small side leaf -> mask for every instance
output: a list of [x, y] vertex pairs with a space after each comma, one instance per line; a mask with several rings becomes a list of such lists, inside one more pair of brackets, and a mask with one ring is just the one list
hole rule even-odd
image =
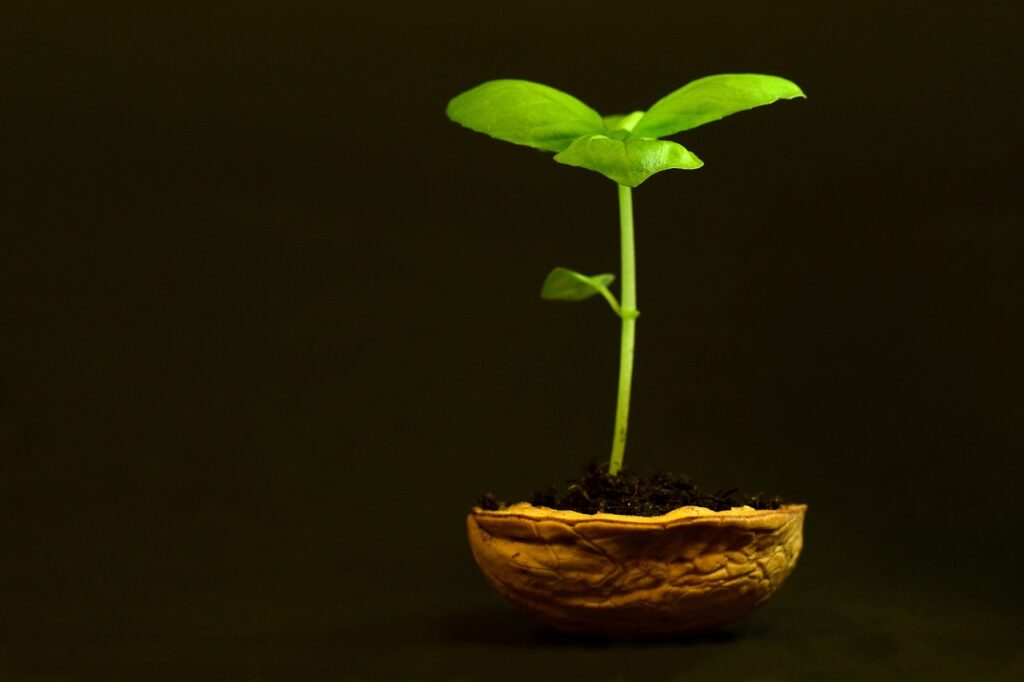
[[585, 300], [604, 291], [615, 279], [614, 275], [606, 273], [590, 276], [562, 267], [555, 267], [547, 276], [542, 286], [541, 297], [546, 300], [578, 301]]
[[780, 99], [789, 99], [806, 96], [796, 84], [781, 77], [758, 74], [720, 74], [702, 78], [691, 82], [655, 103], [633, 129], [630, 138], [659, 138], [690, 129], [735, 113], [775, 102]]
[[555, 156], [555, 160], [561, 163], [597, 171], [621, 185], [635, 187], [657, 172], [670, 169], [696, 169], [703, 165], [702, 161], [682, 146], [672, 141], [638, 139], [619, 140], [603, 135], [589, 135], [576, 140], [564, 151]]
[[581, 136], [605, 131], [601, 117], [597, 112], [576, 98], [548, 86], [523, 80], [502, 79], [486, 82], [458, 95], [449, 102], [446, 112], [450, 119], [466, 127], [502, 140], [543, 150], [557, 152], [564, 150], [572, 141]]
[[[548, 275], [542, 287], [541, 297], [548, 300], [578, 301], [587, 299], [598, 293], [605, 299], [615, 314], [622, 317], [623, 312], [618, 301], [608, 288], [614, 279], [614, 275], [606, 273], [591, 276], [587, 276], [563, 267], [556, 267]], [[635, 317], [639, 312], [632, 311], [630, 316]]]

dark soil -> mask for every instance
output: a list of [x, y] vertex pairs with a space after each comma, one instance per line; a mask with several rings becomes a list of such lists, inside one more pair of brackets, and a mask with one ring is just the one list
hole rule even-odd
[[[542, 491], [534, 492], [529, 500], [531, 504], [555, 509], [576, 511], [589, 514], [600, 512], [644, 516], [658, 516], [683, 506], [698, 506], [720, 511], [745, 505], [758, 509], [776, 509], [785, 503], [780, 497], [761, 494], [743, 494], [737, 489], [720, 490], [714, 493], [702, 490], [683, 476], [665, 472], [658, 472], [642, 475], [624, 469], [614, 476], [608, 474], [606, 465], [591, 463], [581, 478], [569, 482], [565, 493], [560, 496], [554, 486]], [[507, 506], [489, 493], [479, 498], [478, 505], [485, 510], [497, 510]]]

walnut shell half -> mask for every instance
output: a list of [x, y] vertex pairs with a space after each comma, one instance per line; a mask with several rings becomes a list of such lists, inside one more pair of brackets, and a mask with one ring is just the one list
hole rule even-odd
[[555, 629], [581, 634], [616, 637], [683, 634], [710, 630], [739, 619], [763, 604], [793, 570], [802, 546], [802, 528], [807, 505], [791, 505], [770, 511], [741, 507], [719, 512], [699, 507], [682, 507], [657, 518], [603, 513], [589, 514], [545, 508], [522, 503], [495, 512], [474, 508], [467, 520], [469, 539], [474, 558], [491, 584], [508, 599]]

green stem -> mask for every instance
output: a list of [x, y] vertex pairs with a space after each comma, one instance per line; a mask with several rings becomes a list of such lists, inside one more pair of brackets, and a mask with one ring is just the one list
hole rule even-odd
[[623, 185], [618, 185], [621, 244], [621, 318], [620, 367], [615, 426], [612, 451], [609, 466], [609, 474], [616, 475], [621, 470], [625, 447], [627, 431], [635, 341], [635, 329], [638, 312], [636, 308], [636, 283], [633, 216], [631, 189]]

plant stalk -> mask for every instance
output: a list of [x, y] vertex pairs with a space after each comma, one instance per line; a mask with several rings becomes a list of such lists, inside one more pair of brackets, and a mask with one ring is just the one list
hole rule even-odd
[[634, 355], [636, 318], [639, 314], [636, 308], [636, 279], [633, 214], [631, 188], [620, 184], [618, 189], [621, 244], [621, 318], [620, 365], [615, 424], [612, 451], [608, 470], [610, 475], [616, 475], [621, 471], [626, 441]]

